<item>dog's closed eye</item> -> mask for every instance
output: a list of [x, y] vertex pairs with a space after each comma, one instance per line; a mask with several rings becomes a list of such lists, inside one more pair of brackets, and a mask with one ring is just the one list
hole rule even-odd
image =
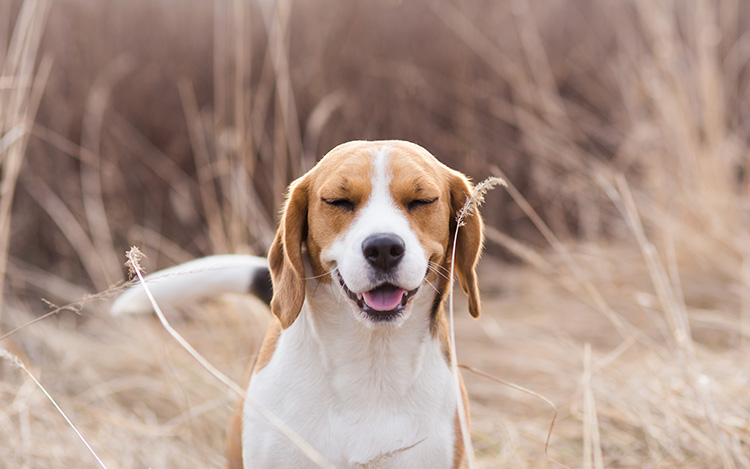
[[344, 198], [332, 199], [327, 199], [323, 198], [322, 201], [327, 204], [334, 207], [339, 208], [346, 211], [354, 211], [356, 204], [352, 201]]
[[438, 199], [437, 197], [430, 199], [417, 199], [412, 201], [407, 204], [408, 211], [412, 211], [420, 208], [424, 206], [430, 205], [436, 202]]

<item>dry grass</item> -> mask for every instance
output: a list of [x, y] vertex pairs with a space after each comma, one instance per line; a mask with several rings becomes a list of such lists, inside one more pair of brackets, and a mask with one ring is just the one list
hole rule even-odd
[[[270, 242], [285, 185], [334, 144], [354, 138], [402, 138], [422, 144], [448, 164], [480, 179], [492, 174], [508, 181], [507, 191], [490, 193], [482, 211], [488, 225], [488, 252], [480, 269], [485, 312], [478, 322], [469, 319], [456, 299], [458, 360], [543, 395], [554, 403], [559, 413], [546, 455], [545, 442], [554, 410], [538, 397], [464, 371], [472, 405], [472, 437], [479, 467], [724, 467], [750, 467], [750, 232], [750, 72], [750, 10], [744, 1], [483, 1], [479, 0], [258, 2], [179, 0], [94, 2], [13, 0], [0, 3], [0, 166], [0, 327], [5, 333], [47, 312], [39, 297], [64, 305], [107, 289], [123, 277], [124, 251], [132, 244], [144, 248], [153, 269], [213, 252], [263, 252]], [[108, 467], [222, 467], [224, 427], [235, 399], [175, 344], [154, 318], [109, 318], [104, 294], [0, 339], [0, 349], [13, 349]], [[95, 467], [95, 459], [33, 382], [9, 363], [0, 364], [0, 459], [9, 467]], [[187, 311], [166, 311], [173, 326], [218, 369], [239, 383], [269, 319], [266, 307], [249, 298], [224, 297]]]

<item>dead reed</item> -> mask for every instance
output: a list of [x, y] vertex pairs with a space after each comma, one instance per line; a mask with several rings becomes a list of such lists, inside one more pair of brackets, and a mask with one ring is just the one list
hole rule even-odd
[[[472, 405], [472, 441], [478, 467], [750, 467], [750, 369], [746, 364], [750, 346], [750, 141], [749, 6], [738, 0], [665, 2], [576, 0], [561, 2], [463, 0], [258, 2], [179, 0], [82, 1], [9, 0], [0, 4], [0, 326], [9, 332], [43, 314], [39, 298], [69, 305], [107, 289], [123, 276], [121, 253], [130, 245], [141, 245], [155, 269], [211, 252], [264, 252], [271, 240], [285, 185], [334, 145], [349, 139], [400, 138], [418, 142], [451, 166], [483, 180], [486, 174], [505, 178], [509, 188], [488, 194], [482, 213], [487, 223], [488, 251], [480, 268], [485, 313], [479, 321], [468, 320], [457, 297], [455, 321], [458, 361], [540, 394], [557, 406], [555, 429], [548, 439], [551, 411], [543, 400], [471, 373], [464, 373]], [[63, 312], [0, 339], [0, 348], [13, 347], [108, 467], [222, 467], [223, 430], [233, 402], [152, 320], [107, 317], [105, 302], [85, 302], [80, 316]], [[92, 458], [75, 434], [34, 385], [6, 364], [0, 370], [0, 459], [11, 467], [72, 467]], [[265, 307], [250, 298], [224, 297], [184, 311], [165, 311], [176, 331], [235, 383], [251, 360], [268, 319]]]

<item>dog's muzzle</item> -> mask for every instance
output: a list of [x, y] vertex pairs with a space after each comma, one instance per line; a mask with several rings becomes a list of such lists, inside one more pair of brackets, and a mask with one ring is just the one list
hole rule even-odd
[[409, 291], [389, 283], [384, 283], [375, 288], [365, 292], [357, 294], [350, 290], [340, 273], [337, 271], [339, 282], [346, 294], [360, 309], [369, 319], [378, 322], [384, 322], [393, 320], [402, 314], [407, 303], [418, 291], [419, 287]]

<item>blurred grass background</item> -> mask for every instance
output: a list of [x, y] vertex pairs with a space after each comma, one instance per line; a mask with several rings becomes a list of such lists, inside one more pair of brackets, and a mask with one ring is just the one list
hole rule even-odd
[[[108, 318], [107, 302], [89, 298], [123, 279], [124, 250], [136, 244], [146, 253], [151, 270], [212, 253], [241, 252], [264, 253], [272, 238], [285, 186], [333, 146], [346, 140], [397, 138], [419, 143], [444, 162], [478, 180], [501, 174], [511, 187], [490, 194], [482, 212], [488, 224], [488, 251], [481, 266], [485, 311], [480, 321], [459, 320], [459, 360], [541, 393], [556, 403], [560, 414], [546, 456], [543, 448], [553, 411], [538, 399], [465, 372], [472, 403], [474, 440], [482, 467], [555, 467], [553, 459], [571, 467], [750, 467], [750, 249], [748, 223], [750, 204], [750, 4], [742, 1], [461, 0], [369, 1], [7, 0], [0, 3], [0, 327], [5, 333], [50, 310], [40, 299], [59, 304], [83, 302], [1, 340], [0, 346], [21, 355], [110, 467], [222, 467], [223, 430], [233, 399], [176, 347], [155, 322], [141, 318]], [[7, 467], [72, 467], [93, 459], [36, 388], [8, 364], [0, 368], [0, 455]], [[202, 352], [239, 381], [263, 333], [268, 311], [254, 300], [225, 297], [198, 308], [173, 313], [180, 329]]]

